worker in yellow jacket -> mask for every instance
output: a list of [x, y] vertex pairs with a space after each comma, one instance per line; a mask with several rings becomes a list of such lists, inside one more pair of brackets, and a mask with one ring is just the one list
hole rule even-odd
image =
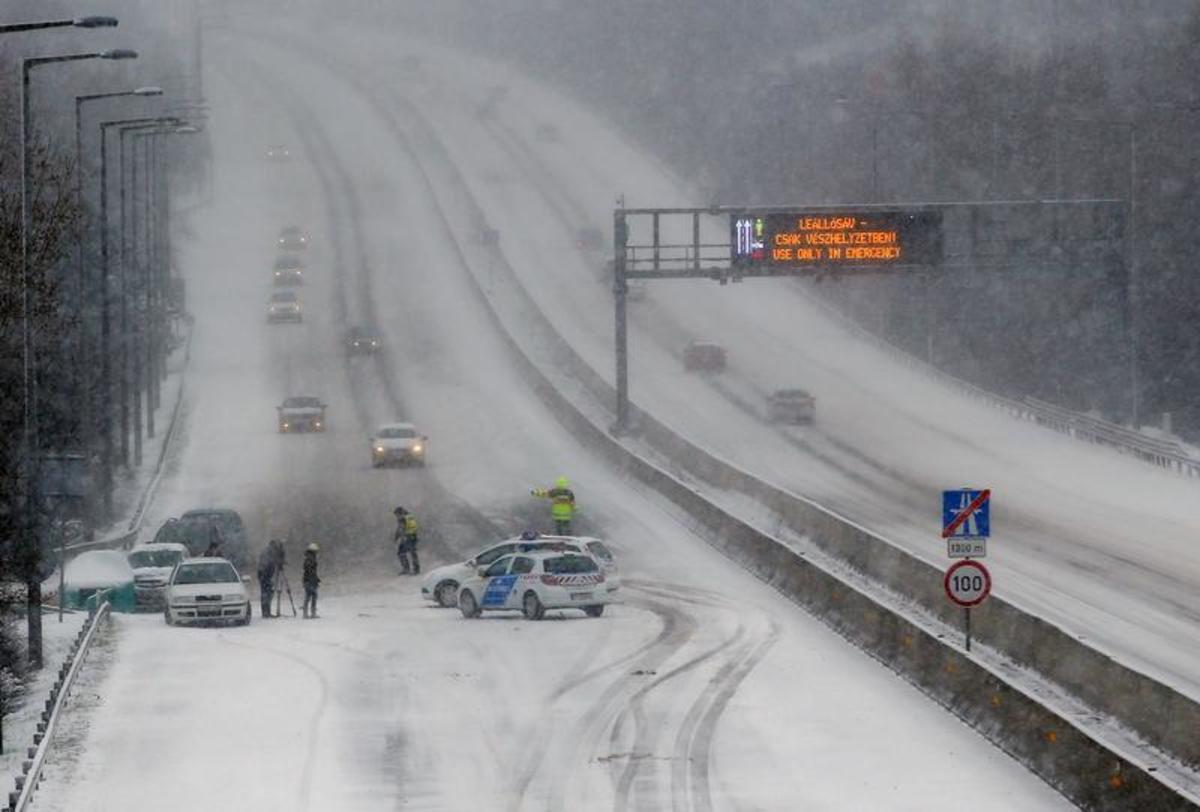
[[576, 508], [574, 492], [569, 488], [569, 482], [565, 476], [561, 476], [556, 479], [554, 488], [536, 488], [531, 491], [532, 496], [549, 499], [551, 503], [551, 514], [557, 535], [571, 535], [571, 522]]

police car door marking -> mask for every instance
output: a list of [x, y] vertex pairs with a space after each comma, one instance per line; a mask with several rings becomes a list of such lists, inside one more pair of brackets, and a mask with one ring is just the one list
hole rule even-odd
[[503, 606], [509, 594], [515, 585], [518, 575], [512, 574], [490, 578], [486, 587], [482, 605], [488, 607]]

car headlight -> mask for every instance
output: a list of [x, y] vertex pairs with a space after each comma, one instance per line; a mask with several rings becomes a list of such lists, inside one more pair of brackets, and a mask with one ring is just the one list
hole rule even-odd
[[418, 454], [423, 452], [423, 446], [419, 444], [415, 444], [412, 448], [413, 453], [418, 453]]
[[287, 429], [290, 428], [290, 424], [286, 422], [285, 421], [282, 425], [283, 429]]
[[375, 449], [376, 452], [381, 454], [385, 452], [385, 448], [381, 446], [377, 446]]
[[282, 274], [282, 272], [280, 271], [275, 271], [274, 274], [275, 277], [280, 277]]
[[315, 427], [319, 428], [322, 426], [322, 422], [319, 420], [315, 420], [314, 423]]
[[276, 311], [276, 307], [274, 306], [270, 306], [269, 308], [269, 312], [271, 313], [275, 313]]

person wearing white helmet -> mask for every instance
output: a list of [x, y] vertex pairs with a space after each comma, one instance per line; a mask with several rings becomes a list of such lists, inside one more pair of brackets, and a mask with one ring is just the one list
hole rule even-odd
[[317, 618], [317, 597], [320, 580], [318, 573], [317, 555], [319, 548], [316, 543], [310, 543], [305, 551], [303, 563], [302, 580], [305, 593], [304, 599], [303, 618]]

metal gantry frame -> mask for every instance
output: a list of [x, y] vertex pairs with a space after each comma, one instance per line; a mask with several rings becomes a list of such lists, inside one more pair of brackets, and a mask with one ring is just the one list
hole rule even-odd
[[[1130, 355], [1131, 397], [1136, 412], [1138, 402], [1135, 283], [1131, 270], [1131, 248], [1129, 237], [1130, 201], [1111, 199], [1059, 200], [1017, 200], [812, 206], [735, 206], [627, 208], [622, 197], [613, 214], [613, 279], [616, 391], [616, 421], [611, 431], [617, 435], [631, 430], [628, 372], [627, 301], [629, 280], [708, 279], [723, 285], [750, 277], [812, 277], [890, 273], [922, 274], [931, 282], [935, 274], [945, 269], [1028, 268], [1047, 264], [1026, 258], [994, 260], [975, 251], [974, 234], [968, 236], [968, 247], [930, 264], [813, 264], [782, 266], [763, 263], [734, 264], [728, 222], [721, 224], [722, 241], [704, 241], [702, 219], [738, 215], [764, 215], [776, 213], [813, 214], [904, 212], [971, 212], [972, 217], [981, 210], [1034, 208], [1055, 212], [1054, 239], [1059, 239], [1057, 212], [1079, 206], [1119, 212], [1120, 233], [1112, 242], [1125, 279], [1126, 328]], [[630, 219], [650, 220], [648, 241], [630, 242]], [[690, 240], [664, 240], [663, 231], [669, 224], [672, 234], [689, 233]]]

